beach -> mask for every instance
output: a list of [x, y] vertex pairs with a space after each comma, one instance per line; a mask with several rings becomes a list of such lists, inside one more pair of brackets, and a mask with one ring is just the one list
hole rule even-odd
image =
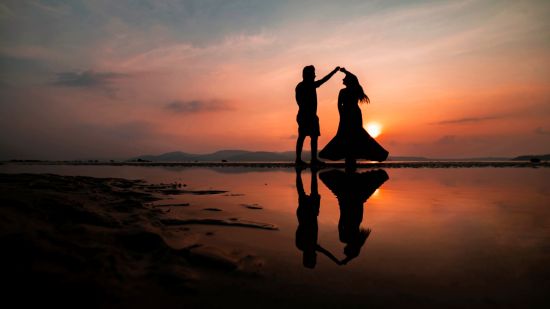
[[[119, 306], [140, 307], [176, 305], [180, 306], [188, 303], [186, 296], [193, 293], [197, 286], [195, 282], [201, 277], [201, 267], [211, 270], [246, 272], [254, 263], [253, 257], [227, 253], [217, 248], [201, 248], [200, 244], [192, 241], [193, 237], [186, 227], [178, 228], [178, 245], [170, 245], [174, 233], [167, 226], [195, 224], [223, 224], [223, 222], [163, 222], [161, 216], [166, 210], [150, 206], [150, 202], [160, 200], [167, 194], [217, 194], [209, 191], [186, 191], [179, 189], [177, 185], [149, 185], [141, 181], [112, 178], [74, 177], [45, 174], [34, 175], [28, 174], [6, 175], [0, 175], [2, 214], [1, 235], [5, 250], [2, 256], [7, 294], [16, 304], [25, 305], [47, 303], [53, 305], [87, 307]], [[259, 228], [252, 223], [244, 223], [236, 221], [226, 223]], [[186, 205], [167, 204], [173, 207]]]
[[[314, 269], [302, 266], [302, 253], [295, 245], [298, 175], [309, 195], [312, 174], [307, 170], [297, 173], [292, 169], [278, 167], [162, 166], [78, 166], [53, 164], [3, 166], [0, 176], [2, 259], [6, 296], [20, 305], [49, 304], [63, 307], [166, 308], [255, 307], [346, 306], [403, 307], [493, 307], [520, 308], [525, 305], [540, 306], [548, 303], [545, 292], [549, 286], [548, 252], [547, 241], [550, 237], [547, 184], [540, 182], [548, 177], [548, 169], [508, 167], [498, 168], [386, 168], [390, 179], [368, 197], [361, 225], [373, 230], [360, 254], [347, 265], [339, 265], [319, 253]], [[343, 207], [328, 188], [320, 171], [319, 188], [321, 206], [318, 221], [318, 242], [339, 259], [342, 255], [337, 223]], [[363, 174], [380, 168], [359, 169]]]

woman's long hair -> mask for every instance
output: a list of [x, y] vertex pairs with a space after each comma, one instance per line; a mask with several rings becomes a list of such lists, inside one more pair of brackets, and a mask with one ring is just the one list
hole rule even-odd
[[369, 98], [365, 93], [361, 85], [360, 85], [357, 77], [351, 73], [347, 72], [346, 75], [347, 82], [347, 86], [353, 91], [360, 103], [370, 103], [370, 99]]

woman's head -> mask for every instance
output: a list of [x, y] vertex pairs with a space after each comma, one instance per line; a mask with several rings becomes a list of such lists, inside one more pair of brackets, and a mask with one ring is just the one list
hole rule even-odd
[[346, 73], [342, 83], [348, 87], [352, 87], [359, 84], [358, 80], [356, 76], [350, 73]]
[[365, 229], [361, 228], [357, 234], [352, 238], [344, 249], [344, 253], [349, 260], [358, 256], [362, 247], [365, 243], [371, 232], [371, 230], [369, 229]]
[[363, 102], [370, 103], [370, 99], [368, 97], [364, 92], [363, 88], [362, 87], [359, 83], [358, 79], [355, 75], [351, 73], [346, 71], [345, 74], [346, 74], [343, 80], [343, 84], [355, 94], [360, 102]]

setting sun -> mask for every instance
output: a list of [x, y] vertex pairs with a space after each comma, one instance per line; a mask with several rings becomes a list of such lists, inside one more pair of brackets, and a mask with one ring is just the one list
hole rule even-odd
[[370, 122], [365, 125], [365, 128], [369, 134], [370, 135], [374, 138], [375, 138], [380, 135], [382, 131], [382, 127], [379, 123], [375, 122]]

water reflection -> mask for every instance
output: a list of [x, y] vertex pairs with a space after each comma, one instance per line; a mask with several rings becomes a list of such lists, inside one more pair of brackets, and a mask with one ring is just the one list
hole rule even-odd
[[319, 214], [321, 196], [319, 195], [318, 188], [317, 171], [312, 169], [311, 178], [310, 193], [308, 196], [304, 189], [302, 177], [302, 168], [296, 169], [296, 187], [298, 195], [298, 206], [297, 210], [298, 226], [296, 232], [296, 247], [303, 252], [303, 266], [309, 268], [314, 268], [317, 261], [317, 252], [322, 253], [338, 264], [339, 262], [334, 255], [322, 247], [318, 242], [318, 223], [317, 218]]
[[361, 249], [370, 233], [370, 229], [364, 229], [360, 227], [363, 217], [363, 212], [364, 204], [367, 200], [383, 183], [389, 179], [388, 174], [383, 170], [374, 170], [361, 173], [353, 172], [345, 172], [338, 170], [332, 170], [320, 173], [320, 177], [323, 182], [337, 198], [340, 210], [340, 216], [338, 225], [339, 237], [340, 241], [345, 244], [344, 251], [345, 257], [340, 264], [345, 264], [359, 255]]
[[296, 247], [303, 252], [303, 266], [309, 268], [314, 268], [317, 261], [317, 252], [322, 253], [339, 265], [344, 265], [358, 256], [371, 231], [360, 227], [363, 217], [364, 204], [367, 200], [389, 177], [384, 170], [374, 170], [361, 173], [337, 170], [322, 171], [319, 176], [322, 181], [337, 198], [340, 210], [340, 216], [338, 226], [339, 238], [341, 242], [345, 244], [344, 251], [345, 259], [339, 260], [330, 252], [322, 247], [318, 242], [318, 219], [321, 197], [318, 191], [317, 171], [312, 170], [310, 192], [308, 196], [305, 191], [302, 178], [301, 169], [296, 169], [296, 187], [298, 195], [298, 206], [297, 210], [298, 226], [296, 232]]
[[[261, 171], [227, 167], [225, 172], [202, 168], [171, 169], [137, 166], [101, 166], [19, 165], [5, 164], [0, 166], [2, 173], [47, 173], [135, 179], [144, 179], [151, 183], [186, 183], [189, 190], [228, 190], [230, 195], [192, 195], [170, 196], [170, 203], [190, 203], [189, 207], [174, 207], [166, 216], [170, 218], [190, 219], [197, 218], [238, 218], [275, 224], [281, 228], [278, 232], [219, 226], [189, 226], [189, 230], [174, 230], [174, 237], [182, 248], [197, 243], [204, 244], [203, 248], [220, 248], [222, 253], [240, 252], [264, 259], [259, 277], [235, 271], [214, 273], [194, 282], [226, 297], [238, 297], [235, 301], [278, 298], [272, 304], [289, 303], [307, 304], [311, 307], [391, 307], [400, 308], [405, 306], [436, 308], [452, 303], [452, 307], [475, 307], [549, 308], [550, 272], [550, 168], [479, 168], [431, 169], [393, 168], [387, 171], [391, 179], [380, 186], [380, 195], [363, 185], [353, 189], [369, 198], [363, 206], [363, 227], [372, 227], [372, 232], [360, 249], [359, 255], [340, 269], [335, 263], [345, 258], [339, 237], [338, 222], [346, 226], [345, 201], [334, 196], [346, 196], [331, 186], [324, 171], [310, 181], [310, 170], [305, 170], [299, 178], [293, 169], [265, 169]], [[320, 195], [319, 206], [300, 208], [300, 230], [297, 234], [297, 189], [305, 189], [304, 195]], [[305, 248], [309, 234], [309, 253], [317, 256], [315, 271], [302, 266], [302, 254], [293, 243], [295, 235], [299, 248]], [[328, 260], [321, 247], [331, 250], [338, 259]], [[242, 204], [263, 206], [261, 210], [245, 208]], [[219, 208], [221, 212], [205, 212], [202, 208]], [[228, 274], [224, 280], [217, 280], [216, 274]], [[247, 258], [241, 262], [247, 265], [254, 264]], [[214, 282], [223, 284], [219, 289]]]

